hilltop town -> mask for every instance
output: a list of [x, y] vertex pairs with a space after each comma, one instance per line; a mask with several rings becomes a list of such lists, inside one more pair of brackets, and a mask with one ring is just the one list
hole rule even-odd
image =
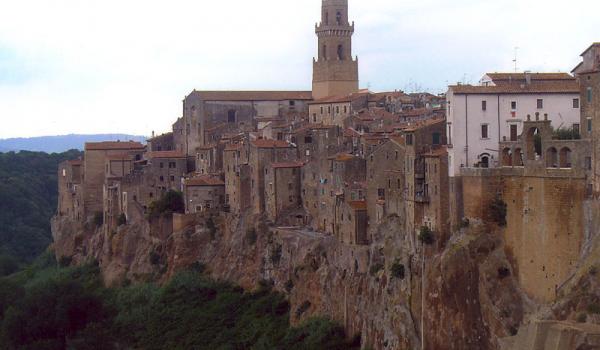
[[[313, 85], [310, 91], [192, 91], [183, 101], [183, 115], [173, 123], [172, 132], [151, 137], [146, 145], [133, 141], [86, 143], [84, 157], [64, 162], [59, 166], [59, 205], [53, 228], [58, 254], [82, 261], [94, 255], [116, 281], [162, 270], [163, 274], [200, 260], [212, 267], [216, 276], [237, 281], [249, 288], [260, 279], [269, 279], [282, 291], [291, 280], [297, 289], [290, 293], [293, 304], [315, 313], [327, 313], [343, 322], [346, 328], [363, 334], [363, 343], [378, 349], [452, 348], [459, 349], [539, 349], [522, 345], [537, 334], [555, 333], [559, 339], [589, 339], [600, 336], [600, 328], [578, 327], [575, 320], [588, 305], [564, 301], [596, 258], [595, 242], [600, 226], [600, 88], [600, 43], [593, 43], [581, 54], [582, 62], [569, 73], [486, 73], [477, 85], [454, 84], [443, 94], [368, 91], [359, 89], [359, 60], [351, 53], [354, 24], [348, 20], [348, 0], [323, 0], [321, 21], [316, 26], [318, 56], [313, 59]], [[171, 217], [151, 217], [157, 202], [174, 191], [182, 194], [184, 206]], [[527, 318], [544, 307], [561, 304], [546, 317]], [[249, 249], [258, 240], [263, 250]], [[544, 349], [572, 349], [551, 345]], [[445, 335], [430, 335], [433, 328]]]

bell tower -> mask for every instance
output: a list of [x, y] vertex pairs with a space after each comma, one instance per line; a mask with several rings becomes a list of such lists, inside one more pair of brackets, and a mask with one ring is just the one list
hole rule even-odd
[[354, 32], [354, 23], [350, 24], [348, 20], [348, 0], [322, 0], [322, 14], [321, 23], [316, 25], [315, 30], [318, 40], [318, 58], [313, 59], [313, 98], [318, 99], [329, 96], [340, 95], [347, 95], [358, 91], [358, 60], [352, 57], [352, 36]]

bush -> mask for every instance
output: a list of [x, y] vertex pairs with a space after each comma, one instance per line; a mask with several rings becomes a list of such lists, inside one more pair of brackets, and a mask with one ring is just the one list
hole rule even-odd
[[94, 224], [97, 228], [102, 226], [104, 222], [104, 217], [103, 212], [96, 212], [94, 215], [93, 222]]
[[507, 204], [498, 196], [491, 202], [490, 207], [490, 211], [491, 219], [500, 226], [506, 226], [507, 222], [506, 220], [507, 212]]
[[117, 220], [117, 224], [118, 226], [122, 226], [127, 224], [127, 219], [125, 214], [123, 213], [122, 213], [118, 216]]
[[374, 276], [375, 275], [380, 271], [384, 269], [384, 265], [381, 263], [374, 263], [376, 264], [372, 264], [370, 268], [370, 274]]
[[433, 233], [429, 227], [425, 226], [422, 226], [420, 230], [418, 237], [418, 238], [421, 242], [425, 244], [430, 245], [434, 243], [434, 237]]
[[156, 201], [152, 202], [149, 207], [149, 211], [148, 215], [149, 219], [156, 219], [164, 215], [170, 215], [173, 213], [184, 213], [185, 209], [185, 204], [183, 198], [183, 194], [177, 191], [169, 190], [161, 196], [161, 198]]
[[400, 262], [397, 258], [392, 265], [391, 268], [391, 273], [392, 277], [401, 279], [401, 280], [405, 278], [405, 269], [404, 265], [400, 263]]

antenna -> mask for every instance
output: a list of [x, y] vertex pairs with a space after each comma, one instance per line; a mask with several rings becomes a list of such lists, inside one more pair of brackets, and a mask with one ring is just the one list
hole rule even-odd
[[514, 66], [514, 70], [516, 74], [518, 71], [518, 64], [517, 66], [518, 58], [518, 53], [519, 47], [515, 47], [514, 50], [514, 60], [513, 58]]

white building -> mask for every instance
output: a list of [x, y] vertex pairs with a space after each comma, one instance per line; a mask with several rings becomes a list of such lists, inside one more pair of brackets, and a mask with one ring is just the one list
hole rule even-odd
[[522, 132], [523, 122], [530, 114], [533, 120], [537, 114], [541, 120], [546, 113], [554, 128], [572, 129], [578, 134], [580, 130], [580, 115], [579, 86], [575, 78], [566, 73], [529, 73], [489, 73], [484, 76], [478, 86], [468, 85], [449, 86], [447, 94], [447, 131], [449, 147], [449, 173], [451, 177], [460, 175], [460, 169], [464, 167], [495, 167], [499, 165], [499, 141], [515, 141]]

